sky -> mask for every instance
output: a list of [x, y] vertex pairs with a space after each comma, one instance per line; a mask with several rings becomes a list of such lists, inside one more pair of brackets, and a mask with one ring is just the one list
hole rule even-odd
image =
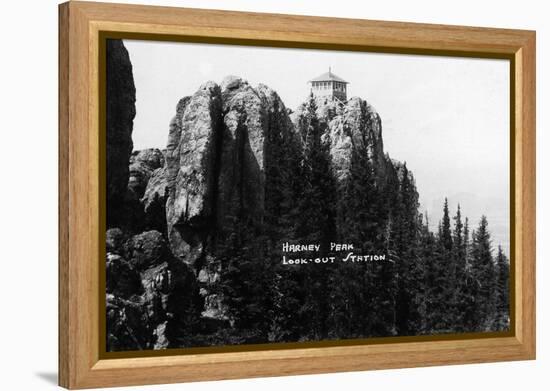
[[447, 196], [452, 214], [460, 202], [463, 216], [468, 216], [473, 227], [477, 225], [482, 214], [487, 215], [495, 247], [500, 244], [509, 255], [509, 62], [504, 60], [300, 49], [251, 47], [243, 46], [124, 40], [132, 62], [136, 92], [136, 114], [133, 133], [134, 149], [165, 148], [168, 134], [168, 126], [180, 98], [194, 93], [205, 81], [212, 80], [219, 83], [226, 75], [238, 75], [254, 86], [262, 82], [277, 91], [288, 108], [295, 109], [310, 93], [307, 81], [331, 69], [333, 73], [348, 81], [348, 97], [359, 96], [371, 104], [382, 117], [384, 149], [393, 158], [405, 162], [415, 176], [422, 212], [427, 212], [431, 228], [435, 229], [440, 218], [443, 201]]

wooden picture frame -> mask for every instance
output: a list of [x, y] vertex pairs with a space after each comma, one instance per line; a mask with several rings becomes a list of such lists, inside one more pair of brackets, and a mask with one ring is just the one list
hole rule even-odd
[[[59, 5], [59, 384], [69, 389], [305, 374], [501, 361], [535, 359], [535, 32], [531, 31], [316, 17], [98, 3], [72, 1]], [[221, 352], [203, 352], [194, 354], [105, 359], [100, 352], [100, 299], [105, 297], [100, 288], [100, 265], [104, 237], [100, 231], [101, 175], [105, 167], [101, 160], [99, 67], [101, 33], [107, 31], [114, 33], [154, 35], [160, 40], [176, 40], [184, 36], [205, 42], [247, 42], [253, 45], [315, 48], [509, 59], [511, 66], [511, 121], [513, 151], [511, 159], [514, 228], [512, 234], [512, 281], [511, 304], [515, 319], [507, 336], [468, 338], [434, 338], [430, 340], [400, 339], [355, 345], [300, 347]]]

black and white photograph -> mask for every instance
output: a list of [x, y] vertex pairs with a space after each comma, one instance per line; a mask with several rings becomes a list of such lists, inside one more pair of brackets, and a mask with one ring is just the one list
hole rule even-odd
[[117, 352], [290, 343], [357, 341], [364, 343], [376, 338], [469, 335], [508, 332], [511, 326], [510, 299], [511, 219], [510, 162], [510, 61], [500, 59], [255, 46], [108, 38], [105, 46], [106, 158], [105, 338], [106, 352]]

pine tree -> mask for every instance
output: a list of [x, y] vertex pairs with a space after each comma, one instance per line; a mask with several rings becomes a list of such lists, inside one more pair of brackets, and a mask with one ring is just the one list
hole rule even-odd
[[469, 303], [468, 290], [467, 265], [468, 217], [465, 223], [462, 222], [462, 215], [459, 203], [454, 218], [455, 223], [453, 233], [453, 255], [454, 277], [454, 288], [452, 304], [453, 312], [453, 324], [451, 328], [457, 332], [465, 332], [465, 327], [464, 323]]
[[298, 202], [300, 214], [297, 224], [297, 237], [304, 243], [319, 243], [326, 248], [335, 234], [335, 213], [334, 209], [336, 184], [332, 175], [330, 152], [330, 144], [323, 139], [325, 128], [319, 120], [316, 113], [317, 107], [314, 96], [310, 95], [304, 115], [299, 120], [300, 131], [304, 147], [303, 158], [301, 166], [302, 192]]
[[499, 245], [496, 260], [497, 283], [496, 284], [496, 319], [495, 330], [508, 330], [509, 328], [510, 305], [509, 300], [510, 295], [509, 286], [509, 273], [510, 265], [508, 260], [501, 247]]
[[430, 304], [428, 310], [428, 329], [432, 332], [451, 332], [455, 323], [453, 306], [452, 306], [455, 295], [455, 271], [453, 257], [453, 242], [447, 197], [445, 199], [443, 209], [443, 217], [438, 227], [437, 241], [434, 255], [430, 267], [431, 279], [428, 288], [430, 299]]
[[451, 305], [453, 313], [452, 314], [453, 319], [452, 322], [451, 329], [457, 332], [463, 331], [462, 318], [464, 311], [465, 292], [466, 278], [466, 252], [464, 234], [464, 226], [462, 219], [461, 209], [459, 204], [455, 215], [453, 218], [454, 222], [453, 237], [452, 260], [454, 272], [454, 280], [452, 281], [453, 295]]
[[447, 198], [445, 198], [443, 210], [443, 214], [441, 230], [441, 235], [440, 239], [442, 246], [446, 251], [451, 252], [453, 245], [451, 229], [451, 225]]
[[[293, 232], [295, 240], [300, 243], [317, 243], [321, 245], [321, 253], [327, 254], [329, 250], [329, 243], [335, 239], [335, 197], [336, 187], [331, 168], [330, 147], [329, 140], [323, 137], [327, 125], [320, 122], [317, 116], [317, 108], [314, 97], [311, 95], [298, 122], [298, 132], [301, 136], [303, 147], [303, 156], [299, 170], [301, 181], [301, 191], [296, 194], [295, 203], [296, 207], [295, 220]], [[301, 338], [310, 339], [318, 339], [325, 338], [328, 332], [327, 327], [330, 311], [327, 293], [329, 289], [330, 274], [326, 265], [316, 265], [305, 270], [298, 271], [296, 276], [302, 283], [304, 297], [297, 315], [303, 320], [303, 329], [305, 333]], [[301, 254], [305, 256], [312, 256], [316, 254]]]
[[[393, 290], [394, 277], [393, 262], [370, 262], [365, 264], [352, 264], [340, 265], [333, 277], [333, 306], [335, 337], [348, 335], [362, 337], [394, 335], [394, 315]], [[375, 164], [364, 145], [353, 145], [349, 174], [340, 184], [338, 202], [338, 237], [341, 242], [352, 243], [356, 246], [356, 253], [379, 252], [387, 250], [386, 239], [387, 214], [381, 212], [385, 199], [378, 185], [375, 170]]]
[[473, 232], [472, 253], [472, 277], [474, 281], [473, 289], [474, 311], [474, 330], [479, 331], [484, 331], [491, 330], [496, 313], [496, 303], [495, 299], [496, 283], [496, 274], [495, 267], [492, 255], [491, 240], [486, 217], [482, 215], [478, 228]]
[[419, 256], [422, 260], [424, 267], [422, 278], [420, 284], [422, 295], [419, 304], [419, 311], [422, 315], [420, 327], [417, 334], [428, 334], [432, 332], [435, 321], [434, 315], [435, 301], [433, 296], [432, 296], [437, 276], [437, 272], [435, 258], [437, 251], [437, 243], [435, 235], [430, 231], [428, 218], [426, 213], [425, 222], [421, 227], [419, 242], [418, 246]]
[[270, 274], [269, 295], [271, 299], [271, 306], [268, 316], [271, 320], [268, 341], [277, 342], [297, 341], [300, 337], [302, 320], [298, 318], [297, 314], [302, 304], [304, 295], [302, 285], [303, 273], [295, 268], [289, 269], [281, 264], [283, 242], [295, 240], [294, 223], [300, 213], [295, 204], [301, 182], [299, 171], [301, 156], [300, 141], [287, 121], [288, 119], [285, 107], [280, 107], [279, 99], [275, 99], [273, 103], [273, 110], [268, 111], [266, 136], [268, 140], [265, 151], [265, 166], [266, 178], [265, 187], [264, 236], [262, 240], [266, 248], [264, 261], [270, 265]]
[[241, 342], [258, 343], [267, 340], [271, 322], [269, 318], [270, 308], [272, 307], [270, 290], [272, 274], [270, 264], [264, 261], [266, 257], [262, 246], [263, 242], [256, 237], [249, 223], [245, 219], [236, 221], [228, 238], [218, 248], [217, 260], [221, 263], [220, 282], [218, 289], [221, 294], [225, 308], [225, 314], [229, 319]]
[[453, 219], [455, 223], [454, 225], [452, 243], [453, 241], [453, 247], [456, 258], [462, 260], [460, 261], [465, 261], [464, 232], [464, 225], [462, 221], [462, 218], [460, 204], [458, 204], [456, 213]]
[[400, 171], [400, 182], [398, 200], [393, 213], [391, 238], [391, 247], [396, 265], [397, 290], [395, 299], [396, 329], [398, 335], [413, 335], [420, 329], [423, 322], [422, 315], [418, 310], [418, 304], [422, 301], [423, 293], [420, 285], [423, 279], [424, 267], [422, 260], [418, 255], [417, 248], [419, 228], [418, 197], [412, 176], [404, 163]]
[[[359, 248], [364, 248], [364, 241], [369, 241], [369, 235], [366, 231], [371, 220], [368, 215], [373, 199], [374, 179], [371, 165], [368, 159], [364, 159], [354, 147], [352, 153], [349, 173], [338, 185], [337, 219], [338, 239], [342, 242], [352, 243]], [[366, 294], [372, 285], [370, 279], [365, 284], [364, 268], [368, 265], [349, 264], [336, 266], [336, 268], [331, 278], [331, 300], [332, 304], [331, 313], [331, 338], [361, 337], [370, 334], [370, 321], [365, 315], [370, 310], [370, 299]]]

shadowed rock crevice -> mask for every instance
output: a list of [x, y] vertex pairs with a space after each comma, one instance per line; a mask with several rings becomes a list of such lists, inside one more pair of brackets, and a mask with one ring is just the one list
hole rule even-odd
[[106, 164], [107, 170], [106, 182], [107, 192], [107, 222], [109, 227], [118, 226], [123, 218], [121, 207], [125, 201], [129, 175], [129, 160], [133, 146], [132, 140], [133, 120], [135, 116], [135, 87], [133, 78], [132, 67], [128, 53], [121, 40], [109, 39], [107, 43], [106, 52], [106, 83], [107, 87], [106, 94], [106, 110], [107, 132], [106, 138], [107, 160]]

